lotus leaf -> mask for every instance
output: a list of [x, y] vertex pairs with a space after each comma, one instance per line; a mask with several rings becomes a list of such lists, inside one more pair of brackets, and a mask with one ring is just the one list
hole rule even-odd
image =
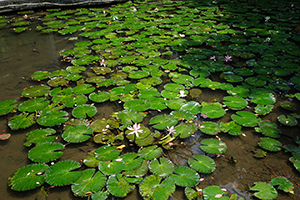
[[185, 106], [186, 100], [184, 99], [179, 98], [177, 99], [171, 99], [166, 102], [166, 104], [170, 109], [175, 110], [179, 110], [184, 104]]
[[60, 110], [54, 111], [53, 111], [49, 110], [51, 111], [46, 111], [41, 113], [40, 117], [37, 119], [37, 123], [40, 125], [45, 126], [51, 126], [60, 125], [60, 124], [65, 122], [69, 119], [68, 118], [67, 116], [69, 115], [68, 112], [64, 111], [58, 111]]
[[214, 122], [206, 122], [204, 121], [200, 126], [199, 130], [200, 129], [203, 132], [210, 135], [217, 135], [220, 131], [219, 124]]
[[44, 98], [33, 98], [35, 99], [30, 99], [24, 102], [19, 105], [18, 110], [22, 112], [32, 112], [43, 109], [44, 108], [49, 105], [49, 101]]
[[184, 90], [185, 88], [183, 85], [174, 83], [169, 83], [165, 85], [164, 84], [164, 88], [169, 91], [174, 92], [179, 92], [180, 90]]
[[134, 170], [130, 171], [126, 171], [125, 170], [124, 175], [128, 176], [141, 177], [145, 175], [148, 171], [148, 162], [147, 160], [143, 160], [142, 165], [138, 168]]
[[225, 115], [226, 113], [227, 112], [223, 109], [221, 104], [217, 102], [215, 103], [210, 103], [202, 102], [202, 104], [201, 113], [205, 115], [209, 118], [215, 119], [213, 118], [219, 118]]
[[200, 148], [205, 152], [211, 154], [220, 154], [224, 153], [227, 149], [227, 147], [225, 143], [219, 140], [215, 139], [205, 139], [201, 141], [201, 144]]
[[109, 100], [110, 96], [109, 93], [102, 91], [104, 92], [100, 92], [96, 93], [95, 92], [90, 94], [89, 97], [89, 99], [95, 102], [99, 103]]
[[[99, 84], [107, 80], [106, 79], [104, 76], [92, 76], [86, 79], [87, 84], [88, 83], [94, 83]], [[88, 93], [90, 93], [89, 91]]]
[[67, 85], [69, 82], [65, 77], [54, 77], [50, 79], [47, 83], [49, 86], [55, 87]]
[[120, 153], [121, 152], [116, 149], [118, 148], [114, 146], [110, 146], [106, 145], [101, 147], [96, 150], [95, 149], [94, 155], [95, 153], [95, 158], [101, 161], [107, 161], [112, 160], [118, 157]]
[[209, 186], [205, 188], [204, 187], [203, 194], [204, 200], [229, 200], [229, 197], [225, 196], [221, 196], [224, 194], [226, 194], [226, 192], [222, 190], [219, 186]]
[[252, 102], [257, 104], [266, 105], [271, 105], [275, 103], [276, 101], [276, 100], [275, 96], [271, 93], [264, 91], [260, 91], [262, 92], [254, 92], [250, 95], [251, 101]]
[[141, 90], [138, 96], [140, 99], [151, 100], [155, 100], [159, 97], [161, 97], [161, 95], [156, 89], [152, 88], [151, 89], [145, 90]]
[[233, 96], [245, 97], [249, 97], [250, 93], [249, 89], [247, 87], [243, 86], [238, 86], [231, 89], [232, 90], [227, 91], [227, 93]]
[[159, 115], [155, 116], [150, 119], [150, 124], [152, 124], [154, 129], [155, 128], [161, 130], [167, 129], [169, 127], [175, 126], [178, 122], [178, 121], [173, 115], [169, 115], [163, 114], [165, 115]]
[[100, 161], [98, 167], [100, 171], [106, 175], [111, 175], [120, 173], [124, 168], [125, 167], [125, 163], [122, 158], [118, 157], [114, 159], [109, 161]]
[[67, 72], [72, 73], [80, 73], [85, 71], [87, 69], [85, 67], [81, 66], [68, 66], [66, 69]]
[[42, 86], [36, 86], [28, 88], [25, 88], [22, 92], [22, 96], [29, 98], [31, 97], [35, 97], [46, 96], [49, 92], [50, 88], [49, 86], [45, 86], [41, 85]]
[[45, 173], [45, 180], [48, 184], [56, 186], [62, 186], [70, 184], [77, 180], [81, 175], [81, 172], [79, 171], [72, 171], [81, 167], [80, 163], [79, 163], [75, 161], [68, 160], [64, 160], [56, 163], [48, 168]]
[[74, 108], [72, 112], [72, 115], [77, 118], [82, 118], [93, 117], [97, 112], [97, 108], [95, 106], [87, 104], [82, 104], [84, 105], [80, 105]]
[[170, 179], [171, 177], [175, 182], [176, 185], [183, 187], [187, 187], [187, 186], [191, 187], [196, 185], [198, 182], [200, 177], [198, 173], [194, 170], [188, 167], [184, 166], [178, 166], [176, 167], [175, 168], [173, 174], [170, 175]]
[[35, 147], [31, 149], [28, 153], [28, 158], [34, 162], [39, 162], [44, 163], [49, 162], [55, 160], [61, 156], [62, 156], [63, 152], [56, 151], [64, 148], [64, 145], [60, 143], [54, 142], [44, 142], [46, 143], [41, 143], [39, 144]]
[[229, 107], [230, 109], [235, 110], [241, 110], [245, 108], [248, 104], [248, 103], [245, 99], [241, 97], [227, 96], [223, 98], [223, 103]]
[[154, 146], [143, 147], [139, 149], [138, 154], [141, 157], [147, 160], [152, 160], [152, 159], [160, 157], [162, 153], [162, 149], [161, 148], [156, 146], [157, 145], [152, 145]]
[[93, 131], [98, 132], [107, 132], [109, 127], [107, 120], [96, 120], [92, 122], [90, 126], [93, 130]]
[[255, 185], [251, 188], [249, 188], [253, 191], [258, 191], [253, 194], [254, 196], [260, 199], [275, 199], [277, 196], [277, 192], [276, 190], [271, 184], [262, 182], [255, 182]]
[[71, 95], [57, 94], [59, 95], [55, 95], [52, 99], [53, 102], [57, 103], [61, 103], [65, 105], [67, 107], [74, 107], [76, 105], [82, 105], [86, 103], [87, 99], [87, 97], [86, 96], [81, 94], [79, 95], [69, 94]]
[[278, 121], [282, 124], [288, 126], [295, 126], [299, 123], [298, 122], [295, 118], [290, 115], [287, 115], [287, 118], [285, 115], [281, 115], [279, 116], [278, 117]]
[[162, 96], [167, 99], [173, 99], [178, 97], [179, 96], [177, 92], [172, 92], [167, 90], [163, 90], [161, 93]]
[[125, 179], [122, 175], [123, 174], [119, 174], [115, 175], [111, 175], [108, 179], [107, 184], [107, 190], [113, 195], [117, 197], [125, 197], [130, 192], [134, 189], [135, 189], [135, 185], [130, 185]]
[[242, 127], [241, 126], [236, 124], [234, 121], [231, 121], [227, 123], [223, 122], [220, 123], [220, 130], [223, 132], [227, 133], [231, 135], [241, 135], [243, 132], [241, 130]]
[[93, 129], [88, 126], [82, 125], [75, 125], [77, 126], [73, 126], [66, 129], [62, 135], [62, 137], [65, 141], [73, 143], [79, 143], [87, 141], [91, 136], [93, 133]]
[[135, 153], [131, 152], [132, 153], [127, 153], [122, 155], [121, 157], [125, 163], [125, 165], [124, 170], [127, 171], [131, 171], [136, 169], [140, 167], [141, 167], [142, 163], [143, 163], [143, 159], [140, 157]]
[[91, 195], [93, 200], [103, 200], [107, 199], [110, 194], [109, 191], [103, 191], [101, 190], [96, 193]]
[[268, 114], [273, 110], [274, 106], [275, 105], [266, 105], [258, 104], [255, 108], [255, 113], [259, 114], [260, 115], [266, 115]]
[[69, 74], [66, 70], [62, 69], [61, 70], [57, 70], [52, 72], [50, 78], [59, 77], [64, 77], [68, 75]]
[[242, 82], [244, 80], [243, 77], [233, 74], [228, 74], [230, 75], [227, 75], [223, 78], [226, 80], [231, 83], [235, 83]]
[[278, 184], [278, 189], [284, 190], [283, 191], [288, 193], [288, 192], [292, 194], [294, 194], [294, 190], [293, 192], [294, 187], [293, 185], [287, 178], [283, 177], [276, 177], [272, 179], [271, 182], [270, 182], [272, 186], [277, 186]]
[[286, 102], [282, 102], [281, 101], [280, 106], [285, 109], [290, 111], [294, 111], [297, 110], [294, 106], [293, 108], [291, 102], [287, 101]]
[[180, 77], [176, 78], [172, 78], [172, 81], [179, 84], [182, 84], [188, 87], [193, 85], [192, 84], [192, 83], [194, 79], [192, 79], [194, 78], [188, 75], [181, 75]]
[[18, 104], [15, 103], [18, 101], [14, 100], [3, 100], [5, 101], [0, 101], [0, 116], [3, 115], [5, 115], [14, 111], [14, 109], [16, 109], [18, 105]]
[[143, 115], [139, 112], [132, 110], [125, 110], [121, 111], [117, 116], [117, 119], [121, 119], [121, 123], [125, 125], [132, 125], [133, 122], [138, 123], [142, 121], [143, 119]]
[[253, 113], [246, 111], [236, 111], [237, 115], [233, 114], [231, 117], [231, 119], [235, 121], [238, 124], [247, 127], [253, 127], [257, 125], [261, 120], [260, 118], [256, 118], [258, 117]]
[[141, 182], [140, 187], [139, 186], [141, 196], [146, 197], [144, 198], [150, 197], [154, 200], [166, 200], [174, 193], [175, 189], [175, 184], [174, 184], [172, 179], [171, 178], [167, 178], [162, 181], [162, 178], [154, 175], [151, 175], [147, 177]]
[[169, 160], [165, 158], [160, 158], [159, 161], [156, 159], [152, 160], [149, 166], [150, 171], [155, 175], [158, 176], [162, 177], [166, 177], [172, 174], [174, 170], [174, 168], [173, 163]]
[[57, 132], [55, 130], [50, 128], [45, 128], [47, 129], [37, 129], [30, 132], [26, 134], [26, 142], [23, 143], [24, 146], [29, 147], [33, 144], [38, 144], [46, 142], [50, 142], [54, 140], [57, 137], [54, 135], [53, 134]]
[[262, 121], [259, 123], [259, 127], [255, 127], [255, 131], [258, 132], [259, 132], [268, 137], [276, 138], [280, 137], [281, 132], [278, 128], [277, 130], [277, 125], [274, 123], [270, 123], [270, 121]]
[[8, 125], [12, 130], [24, 129], [29, 127], [35, 123], [35, 114], [23, 113], [19, 115], [17, 115], [13, 117], [9, 120]]
[[177, 111], [173, 111], [169, 114], [173, 116], [178, 120], [185, 120], [189, 121], [194, 119], [195, 118], [193, 114], [188, 111], [182, 110], [175, 110]]
[[168, 107], [164, 104], [169, 101], [167, 101], [162, 98], [158, 98], [150, 100], [147, 102], [150, 104], [149, 108], [153, 110], [163, 110], [167, 108]]
[[257, 149], [256, 148], [255, 153], [253, 156], [256, 158], [264, 158], [267, 154], [267, 152], [266, 152], [261, 149]]
[[46, 71], [38, 71], [34, 72], [31, 76], [32, 81], [33, 80], [37, 80], [38, 81], [48, 79], [51, 74], [50, 72]]
[[266, 84], [266, 81], [258, 79], [259, 78], [254, 77], [250, 77], [246, 79], [245, 78], [245, 82], [249, 84], [250, 85], [258, 87], [263, 86]]
[[139, 71], [131, 71], [129, 74], [129, 78], [134, 79], [139, 79], [144, 78], [150, 75], [150, 73], [145, 71], [141, 71], [141, 70]]
[[94, 168], [98, 166], [100, 161], [95, 158], [95, 156], [94, 151], [89, 152], [85, 157], [84, 156], [83, 162], [86, 166]]
[[44, 164], [30, 164], [20, 168], [8, 178], [9, 186], [12, 190], [19, 191], [24, 191], [33, 189], [42, 185], [43, 185], [44, 181], [44, 177], [43, 173], [48, 169], [48, 165]]
[[246, 68], [237, 68], [234, 70], [234, 74], [235, 73], [241, 76], [250, 76], [254, 74], [253, 70]]
[[88, 94], [94, 91], [96, 89], [90, 84], [82, 84], [84, 85], [79, 85], [73, 88], [73, 93], [78, 95], [79, 94]]
[[176, 136], [180, 134], [180, 138], [186, 138], [190, 136], [195, 132], [197, 131], [197, 126], [194, 124], [182, 123], [184, 124], [181, 124], [175, 127], [174, 137], [175, 136]]
[[189, 101], [189, 102], [183, 105], [181, 105], [183, 106], [179, 109], [182, 110], [188, 111], [193, 114], [197, 114], [199, 113], [201, 109], [201, 105], [197, 102], [193, 101]]
[[140, 111], [144, 111], [149, 109], [150, 104], [146, 101], [142, 99], [132, 99], [134, 100], [129, 100], [124, 103], [124, 108], [129, 110]]
[[77, 196], [84, 197], [94, 194], [99, 191], [105, 186], [106, 180], [106, 176], [104, 175], [99, 171], [98, 170], [95, 174], [95, 169], [87, 169], [82, 171], [82, 175], [79, 178], [79, 179], [72, 183], [71, 188], [71, 189], [75, 195], [76, 194]]
[[274, 139], [266, 137], [262, 138], [260, 138], [261, 140], [262, 141], [257, 144], [262, 148], [266, 150], [273, 151], [280, 151], [282, 146], [282, 144], [278, 141]]

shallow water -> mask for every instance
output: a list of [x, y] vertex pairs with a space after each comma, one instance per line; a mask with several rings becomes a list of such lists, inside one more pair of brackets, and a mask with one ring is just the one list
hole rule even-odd
[[[279, 192], [277, 199], [300, 199], [300, 189], [296, 183], [300, 183], [299, 173], [288, 160], [291, 155], [282, 151], [275, 153], [268, 153], [267, 157], [259, 159], [253, 157], [253, 153], [256, 149], [261, 134], [254, 132], [253, 128], [243, 129], [245, 136], [232, 137], [226, 134], [218, 134], [222, 141], [225, 142], [228, 148], [225, 154], [215, 160], [217, 167], [215, 171], [211, 174], [204, 176], [200, 186], [204, 188], [211, 185], [218, 185], [223, 188], [226, 188], [229, 193], [236, 193], [241, 197], [248, 199], [253, 199], [248, 196], [254, 192], [249, 192], [249, 187], [253, 186], [254, 182], [269, 182], [274, 176], [283, 176], [288, 178], [294, 185], [295, 195]], [[64, 68], [68, 65], [60, 61], [59, 52], [65, 49], [72, 48], [75, 42], [69, 41], [68, 37], [55, 34], [42, 34], [32, 26], [32, 30], [19, 34], [15, 34], [7, 29], [0, 29], [0, 88], [0, 100], [15, 99], [21, 102], [20, 95], [24, 88], [38, 83], [29, 80], [30, 75], [34, 72], [40, 70], [52, 71]], [[26, 192], [14, 192], [7, 187], [7, 180], [9, 176], [21, 167], [31, 163], [27, 157], [29, 148], [23, 146], [25, 139], [25, 134], [37, 128], [37, 125], [25, 130], [17, 131], [11, 131], [7, 125], [7, 119], [14, 115], [10, 114], [9, 115], [0, 117], [0, 130], [4, 130], [12, 134], [11, 139], [4, 141], [0, 141], [1, 162], [0, 167], [1, 172], [0, 177], [0, 193], [1, 199], [7, 199], [11, 200], [22, 199], [34, 199], [39, 193], [39, 188]], [[208, 137], [197, 131], [193, 136], [185, 140], [183, 145], [177, 146], [166, 155], [176, 164], [183, 166], [192, 155], [201, 151], [199, 147], [200, 142], [200, 138]], [[82, 144], [72, 144], [68, 146], [60, 160], [69, 159], [79, 161], [89, 152], [99, 146], [92, 142], [87, 142]], [[298, 137], [299, 125], [291, 128], [282, 126], [278, 127], [282, 132], [281, 136], [278, 140], [283, 144], [293, 144]], [[51, 189], [47, 199], [80, 199], [73, 196], [69, 186], [65, 187]], [[119, 108], [113, 103], [105, 103], [98, 107], [99, 112], [95, 118], [107, 118], [112, 112]], [[222, 99], [224, 93], [204, 89], [200, 97], [202, 101], [209, 102], [211, 98]], [[287, 113], [279, 106], [280, 102], [279, 97], [272, 113], [261, 119], [265, 120], [276, 121], [278, 114]], [[175, 199], [179, 200], [184, 199], [182, 188], [178, 188], [177, 192], [169, 199]], [[130, 193], [126, 199], [141, 199], [136, 190]], [[227, 114], [217, 121], [229, 121], [231, 112], [227, 112]], [[300, 108], [295, 99], [294, 106]]]

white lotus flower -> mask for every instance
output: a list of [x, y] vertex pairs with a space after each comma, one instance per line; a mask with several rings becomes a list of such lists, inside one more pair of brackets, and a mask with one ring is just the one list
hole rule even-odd
[[129, 135], [134, 134], [137, 136], [135, 137], [139, 137], [139, 133], [142, 133], [144, 131], [140, 129], [140, 127], [141, 129], [140, 124], [135, 123], [132, 127], [128, 127], [128, 131], [129, 130], [133, 131], [127, 134]]

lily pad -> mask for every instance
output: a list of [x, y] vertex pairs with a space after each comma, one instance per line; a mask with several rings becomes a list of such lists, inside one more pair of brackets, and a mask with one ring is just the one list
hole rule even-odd
[[95, 150], [94, 155], [95, 153], [95, 158], [101, 161], [107, 161], [112, 160], [118, 157], [120, 153], [119, 149], [118, 151], [117, 148], [118, 147], [105, 145]]
[[178, 122], [176, 118], [174, 116], [170, 115], [163, 114], [165, 115], [158, 115], [154, 117], [153, 116], [150, 120], [150, 124], [152, 124], [154, 128], [161, 130], [167, 129], [169, 127], [175, 126]]
[[183, 187], [191, 187], [195, 186], [198, 182], [200, 177], [198, 173], [194, 170], [188, 167], [184, 166], [178, 166], [176, 167], [175, 168], [173, 174], [170, 175], [170, 179], [171, 177], [175, 182], [176, 185]]
[[277, 192], [276, 190], [271, 184], [262, 182], [255, 182], [255, 184], [250, 190], [254, 191], [258, 191], [253, 194], [254, 196], [260, 199], [275, 199], [277, 196]]
[[33, 98], [35, 99], [30, 99], [24, 102], [19, 105], [18, 110], [22, 112], [34, 112], [42, 109], [49, 105], [49, 101], [44, 98]]
[[153, 145], [153, 146], [144, 147], [139, 149], [138, 154], [141, 157], [147, 160], [150, 160], [160, 157], [162, 153], [162, 149], [161, 148], [156, 146], [157, 145]]
[[165, 158], [160, 158], [159, 160], [157, 159], [152, 160], [149, 166], [150, 171], [154, 174], [161, 177], [166, 177], [172, 174], [174, 169], [173, 163], [169, 160]]
[[37, 129], [26, 134], [26, 142], [23, 143], [24, 146], [29, 147], [33, 144], [38, 144], [46, 142], [52, 142], [56, 137], [56, 136], [52, 134], [55, 134], [56, 132], [55, 130], [50, 128], [45, 128], [47, 129]]
[[85, 157], [84, 156], [83, 162], [86, 166], [94, 168], [97, 167], [100, 161], [95, 158], [94, 149], [94, 151], [89, 152]]
[[65, 122], [69, 119], [68, 118], [67, 116], [69, 115], [68, 112], [64, 111], [62, 111], [56, 110], [58, 111], [52, 111], [42, 112], [39, 118], [38, 117], [37, 122], [39, 125], [46, 126], [51, 126], [60, 125], [60, 124]]
[[125, 164], [125, 163], [122, 158], [118, 157], [115, 158], [115, 159], [107, 161], [100, 161], [98, 167], [101, 172], [106, 175], [111, 175], [120, 173], [124, 168]]
[[257, 125], [261, 120], [260, 118], [256, 118], [258, 117], [253, 113], [246, 111], [236, 111], [237, 115], [233, 114], [231, 117], [231, 119], [235, 121], [238, 124], [247, 127], [253, 127]]
[[204, 200], [229, 200], [229, 197], [225, 196], [221, 196], [224, 194], [226, 194], [226, 192], [222, 190], [219, 186], [209, 186], [205, 188], [204, 187], [203, 194]]
[[174, 136], [178, 136], [178, 134], [180, 138], [186, 138], [190, 136], [195, 132], [197, 131], [197, 126], [193, 123], [191, 124], [187, 123], [183, 123], [175, 127], [175, 129]]
[[127, 171], [131, 171], [136, 169], [140, 167], [141, 167], [142, 163], [143, 163], [143, 159], [136, 154], [138, 153], [130, 152], [132, 153], [127, 153], [122, 155], [121, 158], [124, 160], [125, 164], [124, 170]]
[[49, 93], [50, 87], [48, 86], [35, 86], [33, 87], [27, 88], [22, 91], [22, 96], [30, 98], [31, 97], [37, 97], [44, 96]]
[[241, 131], [242, 126], [241, 126], [237, 124], [233, 121], [231, 121], [227, 123], [223, 122], [220, 123], [220, 130], [223, 132], [227, 133], [231, 135], [240, 135], [244, 132]]
[[104, 102], [108, 100], [109, 100], [110, 96], [109, 93], [108, 93], [104, 91], [102, 92], [95, 93], [95, 92], [90, 94], [89, 97], [89, 99], [95, 102], [99, 103]]
[[210, 135], [217, 135], [220, 131], [219, 124], [214, 122], [205, 122], [201, 123], [201, 124], [199, 129], [203, 132]]
[[282, 130], [277, 129], [277, 125], [274, 123], [269, 122], [271, 121], [262, 121], [259, 123], [259, 127], [255, 127], [255, 131], [258, 132], [259, 132], [268, 137], [276, 138], [280, 137], [281, 131]]
[[81, 172], [79, 171], [72, 171], [81, 167], [80, 163], [79, 163], [75, 161], [68, 160], [64, 160], [56, 163], [48, 168], [46, 172], [45, 173], [45, 180], [48, 184], [56, 186], [62, 186], [70, 184], [75, 181], [81, 176]]
[[265, 137], [259, 139], [262, 139], [260, 140], [262, 141], [257, 144], [262, 148], [266, 150], [273, 151], [280, 151], [282, 146], [282, 144], [278, 141], [274, 139]]
[[223, 103], [229, 107], [230, 109], [235, 110], [241, 110], [245, 108], [248, 104], [248, 103], [245, 99], [241, 97], [227, 96], [223, 98]]
[[60, 143], [54, 142], [46, 142], [44, 143], [38, 144], [37, 146], [31, 149], [28, 153], [28, 158], [34, 162], [46, 163], [57, 159], [62, 156], [63, 152], [57, 150], [62, 150], [64, 147], [64, 145]]
[[191, 114], [195, 114], [194, 115], [199, 113], [201, 109], [201, 105], [197, 102], [193, 101], [189, 101], [189, 102], [181, 106], [180, 110], [182, 110], [189, 111]]
[[293, 185], [287, 178], [283, 177], [276, 177], [272, 179], [270, 183], [271, 183], [272, 186], [277, 186], [278, 184], [278, 189], [280, 189], [287, 193], [289, 193], [294, 194], [294, 190], [293, 192], [294, 187]]
[[200, 144], [201, 144], [200, 147], [204, 152], [211, 154], [220, 154], [224, 153], [227, 149], [227, 147], [225, 143], [219, 140], [215, 139], [206, 139], [202, 140]]
[[24, 129], [29, 127], [35, 123], [35, 114], [23, 113], [19, 115], [17, 115], [13, 117], [9, 120], [8, 125], [12, 130]]
[[127, 182], [122, 174], [117, 174], [109, 177], [107, 182], [107, 186], [106, 186], [108, 191], [113, 195], [117, 197], [126, 197], [128, 193], [135, 189], [135, 185], [131, 185]]
[[74, 108], [72, 112], [72, 115], [77, 118], [81, 118], [84, 119], [82, 118], [93, 117], [97, 112], [97, 108], [95, 106], [87, 104], [82, 104], [84, 105], [80, 105]]
[[251, 101], [252, 102], [257, 104], [266, 105], [270, 105], [275, 104], [276, 100], [275, 96], [271, 93], [263, 91], [261, 92], [255, 92], [250, 95]]
[[24, 191], [33, 189], [43, 185], [44, 181], [44, 177], [43, 173], [48, 169], [48, 165], [44, 164], [31, 164], [23, 167], [19, 169], [8, 178], [9, 186], [12, 190], [19, 191]]
[[122, 124], [127, 125], [131, 125], [134, 123], [132, 122], [137, 123], [138, 123], [142, 121], [143, 119], [143, 115], [139, 112], [132, 110], [124, 110], [119, 113], [118, 112], [117, 119], [120, 119]]
[[286, 115], [282, 115], [278, 116], [278, 121], [282, 124], [288, 126], [295, 126], [299, 123], [298, 122], [295, 118], [290, 115], [284, 116]]
[[79, 178], [79, 179], [72, 183], [71, 188], [71, 189], [75, 195], [76, 194], [77, 196], [84, 197], [97, 193], [99, 191], [105, 186], [106, 182], [107, 179], [105, 175], [104, 175], [99, 171], [95, 172], [95, 169], [87, 169], [82, 171], [82, 175]]
[[5, 115], [12, 112], [17, 108], [18, 104], [15, 103], [18, 101], [14, 100], [3, 100], [5, 101], [0, 101], [0, 116], [3, 115]]
[[91, 136], [93, 134], [93, 130], [91, 127], [83, 125], [75, 125], [77, 126], [73, 126], [66, 129], [62, 135], [62, 137], [65, 141], [73, 143], [79, 143], [87, 141]]
[[189, 165], [195, 170], [201, 173], [210, 173], [214, 171], [216, 167], [214, 160], [209, 157], [204, 155], [200, 155], [198, 154], [193, 156], [193, 160], [191, 157], [188, 161]]
[[274, 106], [275, 105], [266, 105], [258, 104], [255, 108], [255, 113], [259, 114], [260, 115], [266, 115], [268, 114], [273, 110]]
[[202, 102], [202, 104], [201, 113], [205, 115], [209, 118], [216, 119], [214, 118], [219, 118], [225, 115], [226, 113], [226, 112], [223, 108], [221, 104], [216, 102], [217, 103], [210, 103]]

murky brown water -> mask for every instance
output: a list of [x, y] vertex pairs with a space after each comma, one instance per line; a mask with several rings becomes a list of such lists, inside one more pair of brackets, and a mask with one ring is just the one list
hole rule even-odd
[[[253, 157], [258, 142], [261, 135], [255, 132], [253, 128], [243, 129], [246, 136], [240, 136], [234, 137], [227, 134], [220, 134], [218, 135], [226, 144], [228, 148], [224, 156], [214, 159], [217, 165], [216, 169], [212, 174], [205, 176], [200, 185], [203, 189], [210, 185], [218, 185], [225, 188], [230, 192], [238, 193], [242, 197], [249, 199], [249, 187], [253, 186], [255, 182], [269, 182], [274, 176], [283, 176], [288, 178], [294, 185], [294, 195], [288, 195], [283, 192], [279, 192], [277, 199], [300, 199], [300, 187], [296, 184], [300, 183], [299, 173], [288, 160], [291, 155], [282, 151], [278, 153], [268, 153], [267, 157], [263, 159], [257, 159]], [[9, 30], [5, 29], [0, 29], [0, 100], [15, 99], [20, 102], [20, 94], [24, 88], [36, 84], [28, 79], [32, 73], [38, 70], [43, 70], [52, 71], [66, 67], [66, 64], [60, 62], [59, 52], [64, 49], [73, 47], [73, 41], [67, 41], [68, 37], [62, 36], [55, 34], [42, 34], [34, 29], [21, 34], [15, 34]], [[39, 194], [39, 189], [33, 190], [26, 192], [15, 192], [9, 189], [7, 185], [8, 177], [18, 169], [30, 163], [27, 154], [29, 149], [23, 146], [25, 139], [25, 134], [35, 129], [35, 126], [25, 130], [17, 131], [10, 131], [7, 125], [7, 119], [13, 115], [9, 115], [0, 117], [0, 131], [4, 130], [12, 134], [11, 139], [4, 141], [0, 141], [0, 156], [1, 160], [0, 167], [0, 199], [15, 200], [20, 199], [24, 200], [31, 199], [35, 199]], [[186, 139], [185, 145], [175, 147], [167, 156], [177, 164], [185, 164], [185, 160], [201, 150], [199, 148], [200, 138], [206, 137], [200, 133], [196, 133], [193, 137]], [[61, 160], [69, 159], [79, 161], [91, 150], [97, 148], [97, 145], [92, 142], [87, 142], [83, 144], [71, 144], [65, 150]], [[299, 133], [299, 125], [292, 128], [280, 126], [279, 129], [283, 132], [279, 140], [283, 144], [293, 144], [298, 137]], [[52, 200], [57, 200], [80, 199], [73, 196], [69, 186], [65, 187], [51, 189], [47, 199]], [[209, 101], [213, 98], [219, 99], [223, 98], [222, 93], [206, 89], [197, 101]], [[115, 107], [113, 103], [102, 104], [97, 118], [108, 117]], [[273, 112], [263, 119], [268, 119], [275, 122], [279, 113], [285, 112], [278, 106], [280, 102], [277, 101], [276, 108]], [[175, 199], [179, 200], [184, 199], [183, 189], [179, 187], [171, 199]], [[125, 199], [141, 199], [135, 190]], [[228, 113], [220, 120], [225, 121], [229, 120], [230, 113]]]

